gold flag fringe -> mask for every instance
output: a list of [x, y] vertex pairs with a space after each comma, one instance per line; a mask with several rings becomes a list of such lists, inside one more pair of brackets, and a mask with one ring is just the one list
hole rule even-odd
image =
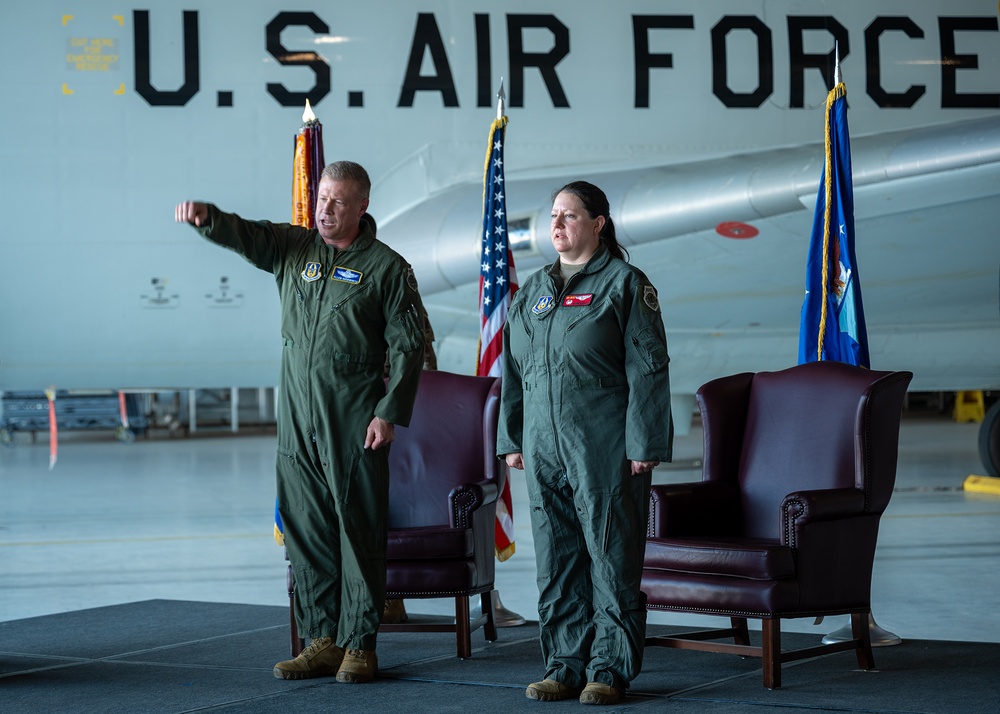
[[831, 113], [834, 102], [841, 98], [846, 97], [847, 92], [845, 83], [838, 83], [828, 94], [826, 102], [825, 129], [825, 154], [824, 187], [825, 196], [822, 285], [821, 316], [817, 341], [817, 361], [822, 360], [822, 348], [828, 314], [829, 276], [829, 256], [832, 184], [832, 154], [831, 131]]

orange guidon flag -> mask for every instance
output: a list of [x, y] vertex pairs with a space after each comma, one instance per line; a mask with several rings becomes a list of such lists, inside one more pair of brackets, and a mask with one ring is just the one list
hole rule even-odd
[[292, 223], [307, 228], [312, 228], [312, 213], [310, 209], [309, 182], [309, 159], [310, 153], [308, 145], [308, 137], [306, 132], [299, 132], [295, 138], [295, 146], [293, 166], [292, 205]]
[[303, 124], [296, 135], [293, 163], [292, 204], [292, 224], [308, 228], [315, 228], [314, 214], [316, 195], [321, 174], [324, 168], [324, 158], [322, 134], [322, 126], [312, 109], [307, 98], [302, 118]]

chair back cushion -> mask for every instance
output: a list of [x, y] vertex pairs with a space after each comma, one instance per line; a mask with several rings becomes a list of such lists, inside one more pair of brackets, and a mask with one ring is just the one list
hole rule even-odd
[[824, 361], [808, 363], [777, 372], [760, 372], [753, 377], [747, 403], [746, 424], [740, 459], [739, 479], [743, 496], [742, 509], [745, 537], [779, 539], [781, 535], [780, 503], [791, 492], [823, 489], [858, 488], [868, 494], [867, 511], [880, 513], [886, 506], [894, 484], [901, 402], [910, 373], [872, 371], [837, 362]]
[[499, 479], [500, 471], [495, 452], [499, 383], [497, 378], [468, 376], [439, 371], [423, 371], [409, 427], [395, 426], [395, 441], [391, 444], [389, 457], [390, 485], [389, 528], [394, 529], [449, 525], [449, 493], [459, 485]]

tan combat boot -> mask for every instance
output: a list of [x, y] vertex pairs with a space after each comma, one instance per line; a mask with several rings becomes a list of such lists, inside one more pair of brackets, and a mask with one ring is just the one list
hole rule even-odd
[[306, 648], [294, 659], [280, 662], [275, 665], [273, 671], [275, 677], [285, 679], [302, 679], [335, 675], [338, 671], [344, 658], [345, 650], [335, 645], [334, 639], [329, 637], [314, 638], [310, 645]]
[[373, 681], [377, 666], [377, 657], [375, 651], [368, 651], [357, 649], [348, 649], [345, 654], [336, 677], [338, 682], [351, 683], [365, 683]]
[[608, 705], [620, 703], [624, 698], [623, 692], [617, 688], [606, 684], [595, 682], [589, 682], [580, 695], [579, 701], [584, 704]]
[[569, 687], [561, 683], [551, 679], [545, 679], [545, 680], [528, 685], [525, 691], [526, 697], [532, 699], [540, 701], [556, 701], [573, 698], [579, 695], [581, 689]]

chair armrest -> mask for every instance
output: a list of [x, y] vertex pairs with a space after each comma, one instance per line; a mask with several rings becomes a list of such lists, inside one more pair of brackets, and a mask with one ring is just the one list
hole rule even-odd
[[484, 480], [477, 482], [463, 484], [455, 487], [449, 494], [449, 508], [450, 526], [454, 528], [466, 528], [471, 527], [473, 513], [484, 505], [496, 502], [498, 495], [498, 485], [492, 481]]
[[864, 515], [865, 495], [861, 490], [854, 488], [843, 488], [793, 492], [786, 496], [781, 505], [782, 518], [787, 523], [797, 522], [801, 524], [817, 521], [841, 519]]
[[867, 517], [865, 510], [865, 495], [861, 490], [853, 488], [842, 488], [794, 492], [786, 496], [781, 505], [780, 511], [781, 525], [780, 536], [783, 543], [795, 549], [805, 546], [807, 540], [815, 546], [830, 547], [830, 543], [822, 544], [813, 541], [817, 536], [822, 541], [836, 541], [847, 537], [839, 534], [844, 528], [849, 532], [856, 529], [853, 524], [858, 517]]
[[853, 601], [863, 605], [870, 602], [871, 579], [879, 526], [879, 515], [865, 510], [865, 494], [861, 489], [849, 488], [805, 491], [789, 494], [782, 503], [780, 541], [792, 551], [796, 566], [800, 603], [808, 603], [818, 612]]
[[740, 505], [738, 486], [732, 483], [715, 481], [703, 481], [677, 484], [655, 485], [651, 487], [647, 537], [664, 537], [709, 535], [723, 536], [739, 534], [741, 527]]

